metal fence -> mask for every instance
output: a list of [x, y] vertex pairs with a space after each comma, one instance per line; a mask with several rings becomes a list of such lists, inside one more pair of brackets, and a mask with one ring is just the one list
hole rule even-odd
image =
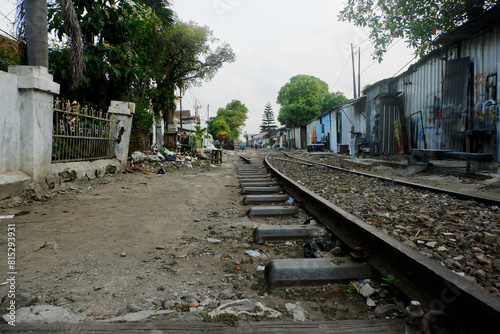
[[52, 158], [52, 162], [65, 162], [104, 159], [114, 157], [114, 150], [116, 130], [116, 122], [112, 119], [110, 114], [99, 110], [95, 110], [86, 106], [82, 107], [79, 104], [56, 100], [54, 104], [53, 125]]

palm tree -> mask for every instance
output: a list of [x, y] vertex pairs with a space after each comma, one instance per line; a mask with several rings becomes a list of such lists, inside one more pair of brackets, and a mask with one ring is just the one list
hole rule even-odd
[[[18, 11], [16, 20], [18, 39], [25, 40], [28, 59], [28, 65], [48, 67], [48, 39], [47, 16], [47, 0], [18, 0]], [[81, 31], [72, 0], [59, 0], [64, 16], [65, 25], [71, 51], [70, 62], [70, 66], [73, 77], [73, 86], [77, 86], [82, 82], [85, 66]]]
[[197, 147], [201, 146], [202, 142], [198, 142], [205, 137], [206, 137], [205, 131], [206, 133], [206, 128], [201, 128], [201, 126], [200, 125], [196, 125], [195, 127], [194, 125], [194, 134], [195, 144], [195, 148], [199, 148]]
[[39, 66], [48, 67], [48, 40], [47, 17], [47, 0], [24, 0], [19, 5], [20, 11], [17, 18], [24, 18], [24, 24], [20, 31], [25, 33], [28, 61], [28, 65], [33, 66]]

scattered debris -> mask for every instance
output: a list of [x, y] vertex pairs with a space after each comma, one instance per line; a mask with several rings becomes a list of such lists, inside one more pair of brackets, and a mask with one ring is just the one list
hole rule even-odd
[[247, 251], [246, 250], [246, 254], [247, 254], [252, 257], [259, 257], [261, 255], [259, 251], [251, 250]]
[[217, 308], [208, 314], [213, 318], [223, 315], [233, 315], [237, 317], [245, 316], [249, 317], [270, 318], [277, 318], [281, 316], [281, 312], [272, 309], [265, 306], [260, 302], [248, 299], [244, 299], [242, 300], [232, 301]]

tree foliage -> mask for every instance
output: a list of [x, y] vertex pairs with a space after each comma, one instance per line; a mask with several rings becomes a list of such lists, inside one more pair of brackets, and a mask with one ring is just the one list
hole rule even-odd
[[199, 26], [193, 22], [186, 23], [177, 21], [172, 28], [167, 31], [161, 48], [164, 54], [158, 61], [159, 67], [158, 72], [161, 75], [155, 77], [154, 105], [159, 107], [163, 110], [167, 109], [168, 113], [165, 118], [173, 119], [173, 113], [175, 109], [170, 109], [172, 100], [164, 101], [165, 92], [173, 92], [174, 86], [185, 88], [192, 86], [199, 86], [202, 82], [211, 80], [222, 66], [235, 60], [235, 56], [230, 46], [226, 43], [217, 44], [219, 40], [215, 38], [212, 31], [206, 26]]
[[241, 132], [241, 127], [244, 125], [247, 118], [248, 108], [238, 100], [233, 100], [227, 104], [225, 108], [219, 108], [215, 117], [210, 118], [208, 125], [208, 131], [214, 138], [217, 137], [217, 134], [222, 131], [227, 132], [227, 140], [234, 140], [238, 139]]
[[260, 126], [260, 130], [264, 132], [267, 132], [269, 136], [271, 131], [277, 128], [277, 125], [275, 124], [274, 113], [271, 105], [268, 101], [264, 109], [264, 112], [262, 118], [262, 123]]
[[136, 0], [145, 4], [152, 9], [155, 14], [159, 17], [161, 21], [163, 26], [167, 27], [172, 25], [174, 21], [174, 13], [171, 8], [171, 2], [167, 0]]
[[123, 0], [119, 1], [103, 0], [73, 0], [76, 14], [81, 27], [85, 50], [84, 56], [86, 65], [83, 84], [77, 88], [71, 87], [71, 74], [68, 68], [69, 51], [64, 35], [66, 25], [59, 2], [50, 1], [49, 18], [49, 28], [61, 40], [50, 48], [51, 71], [55, 80], [61, 84], [61, 95], [66, 98], [89, 103], [102, 108], [108, 107], [110, 100], [127, 100], [139, 103], [151, 101], [154, 112], [164, 117], [169, 124], [173, 123], [173, 114], [175, 110], [175, 88], [201, 84], [205, 80], [211, 80], [224, 63], [234, 61], [235, 56], [229, 45], [218, 41], [209, 28], [198, 26], [195, 22], [186, 23], [173, 19], [173, 12], [166, 6], [170, 3], [165, 0]]
[[416, 54], [421, 56], [434, 48], [431, 43], [436, 33], [447, 32], [452, 30], [483, 10], [492, 6], [499, 1], [469, 0], [410, 0], [347, 0], [344, 9], [340, 12], [339, 20], [353, 22], [356, 26], [367, 27], [370, 31], [369, 37], [375, 49], [372, 57], [380, 62], [388, 48], [395, 38], [402, 38], [407, 42], [408, 46], [414, 48]]
[[81, 27], [85, 52], [84, 56], [86, 68], [82, 85], [77, 88], [71, 87], [72, 75], [68, 67], [69, 55], [69, 49], [65, 38], [66, 24], [59, 2], [51, 2], [49, 8], [49, 30], [55, 33], [60, 42], [49, 49], [50, 63], [50, 70], [55, 80], [61, 84], [61, 96], [74, 100], [89, 103], [102, 108], [106, 108], [111, 100], [130, 100], [134, 93], [134, 88], [140, 87], [142, 82], [147, 82], [151, 70], [148, 66], [153, 59], [147, 51], [148, 44], [144, 39], [152, 41], [158, 38], [153, 34], [160, 27], [160, 22], [145, 5], [137, 5], [129, 1], [121, 1], [112, 5], [110, 1], [102, 0], [91, 1], [79, 0], [73, 0], [76, 14]]
[[328, 90], [328, 84], [321, 80], [313, 76], [303, 75], [298, 75], [291, 78], [289, 82], [282, 86], [278, 94], [277, 102], [281, 107], [278, 116], [278, 121], [288, 127], [298, 127], [313, 119], [334, 106], [344, 103], [348, 99], [340, 92], [330, 93]]
[[6, 37], [0, 36], [0, 70], [4, 71], [8, 71], [8, 66], [13, 65], [19, 65], [21, 62], [21, 56], [18, 50], [18, 44], [17, 42]]

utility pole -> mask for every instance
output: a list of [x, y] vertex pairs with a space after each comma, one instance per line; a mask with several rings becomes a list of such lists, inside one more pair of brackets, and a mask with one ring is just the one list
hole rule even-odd
[[180, 129], [181, 135], [182, 137], [183, 128], [183, 124], [182, 107], [182, 89], [183, 88], [179, 87], [180, 94], [179, 98], [180, 106]]
[[[202, 107], [198, 105], [198, 102], [195, 98], [195, 106], [193, 106], [193, 107], [195, 111], [195, 118], [200, 115], [198, 113], [198, 109], [199, 109]], [[200, 119], [200, 124], [199, 124], [201, 127], [201, 116]]]
[[355, 70], [355, 65], [354, 56], [353, 45], [351, 42], [351, 51], [352, 59], [353, 77], [353, 87], [354, 97], [356, 100], [357, 96], [356, 77]]
[[360, 67], [360, 47], [358, 47], [358, 96], [361, 97], [361, 79], [360, 74], [361, 76]]

